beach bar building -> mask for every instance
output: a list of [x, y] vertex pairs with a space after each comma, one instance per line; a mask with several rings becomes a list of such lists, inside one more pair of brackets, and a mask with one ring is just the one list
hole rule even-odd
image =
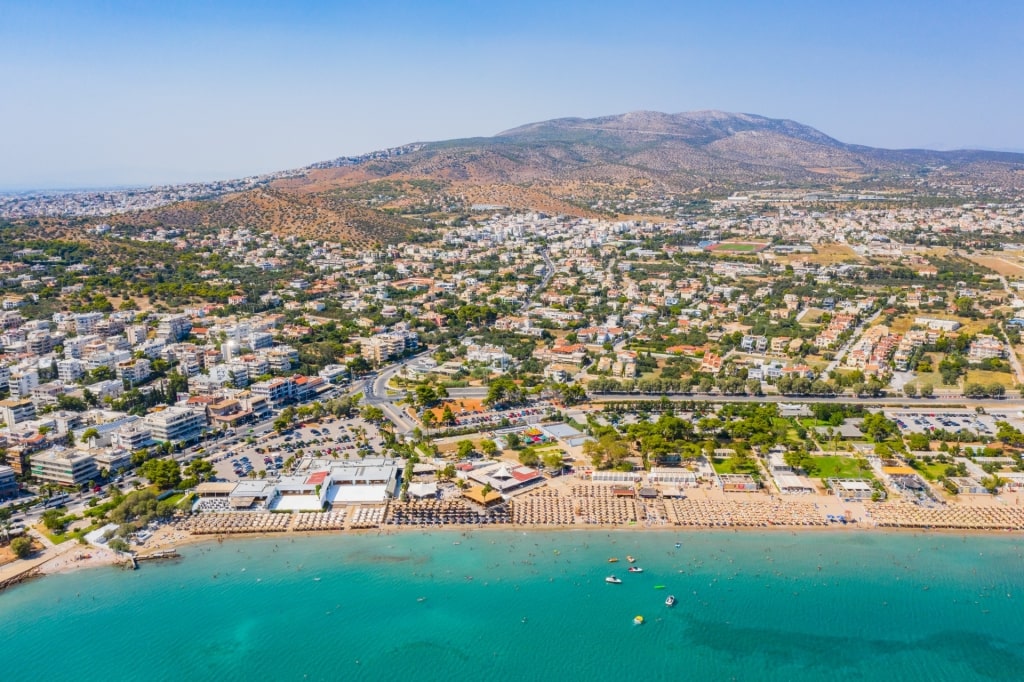
[[744, 474], [718, 474], [719, 483], [723, 491], [728, 492], [757, 492], [760, 487], [760, 483], [750, 475]]
[[957, 493], [963, 495], [988, 495], [989, 491], [974, 477], [951, 477], [947, 480], [957, 489]]
[[525, 466], [511, 467], [503, 463], [475, 469], [466, 474], [466, 478], [482, 487], [489, 484], [492, 489], [503, 495], [507, 495], [515, 491], [542, 483], [544, 479], [538, 470]]
[[773, 478], [781, 494], [811, 494], [815, 492], [815, 487], [808, 478], [791, 473], [775, 473], [773, 470]]
[[698, 486], [698, 478], [697, 473], [683, 469], [671, 468], [658, 468], [656, 467], [651, 469], [647, 477], [649, 484], [654, 485], [672, 485], [680, 487], [694, 488]]
[[833, 478], [828, 480], [829, 486], [835, 495], [844, 500], [854, 501], [857, 500], [870, 500], [874, 494], [874, 489], [870, 481], [866, 479], [845, 479]]
[[643, 476], [642, 472], [626, 472], [614, 470], [607, 470], [601, 471], [597, 470], [589, 471], [589, 477], [592, 482], [599, 483], [625, 483], [634, 484], [642, 480]]

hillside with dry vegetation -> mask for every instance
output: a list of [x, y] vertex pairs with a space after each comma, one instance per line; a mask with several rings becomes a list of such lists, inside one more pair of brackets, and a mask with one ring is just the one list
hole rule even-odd
[[155, 227], [178, 228], [243, 226], [282, 235], [293, 234], [311, 238], [326, 239], [356, 245], [369, 245], [399, 241], [409, 237], [420, 225], [388, 211], [373, 209], [330, 193], [299, 193], [263, 188], [207, 201], [178, 203], [152, 210], [118, 216], [107, 222], [140, 228]]
[[203, 201], [184, 202], [115, 217], [111, 222], [139, 227], [249, 227], [285, 235], [292, 234], [363, 245], [400, 241], [438, 221], [498, 207], [591, 217], [630, 213], [621, 209], [627, 199], [669, 196], [703, 198], [761, 188], [869, 192], [892, 189], [924, 196], [1006, 197], [1019, 195], [1024, 179], [1024, 155], [977, 151], [885, 150], [846, 144], [798, 122], [710, 111], [675, 114], [641, 112], [591, 119], [569, 118], [530, 124], [488, 137], [416, 144], [352, 158], [320, 163], [254, 189]]

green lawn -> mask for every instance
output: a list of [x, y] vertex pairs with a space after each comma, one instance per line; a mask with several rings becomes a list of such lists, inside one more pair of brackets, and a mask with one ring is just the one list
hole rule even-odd
[[832, 456], [817, 456], [812, 458], [817, 466], [813, 476], [817, 478], [859, 478], [874, 479], [874, 474], [869, 465], [861, 468], [854, 457]]
[[915, 384], [918, 388], [925, 384], [930, 384], [935, 388], [951, 388], [943, 384], [942, 377], [938, 370], [939, 363], [946, 354], [940, 353], [927, 353], [924, 357], [931, 360], [932, 366], [934, 368], [932, 372], [915, 372], [915, 379], [911, 383]]
[[920, 473], [925, 478], [931, 481], [937, 480], [940, 476], [944, 476], [946, 469], [949, 465], [944, 463], [936, 462], [925, 462], [919, 460], [917, 465], [913, 468]]
[[757, 242], [721, 242], [708, 249], [713, 252], [717, 251], [722, 252], [751, 253], [764, 249], [768, 244]]
[[759, 473], [756, 463], [753, 459], [742, 460], [736, 457], [731, 457], [727, 458], [713, 458], [712, 465], [717, 474], [752, 474]]

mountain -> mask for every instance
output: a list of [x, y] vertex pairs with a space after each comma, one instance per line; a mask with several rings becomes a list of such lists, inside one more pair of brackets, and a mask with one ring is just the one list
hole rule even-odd
[[788, 188], [857, 191], [902, 190], [925, 196], [1004, 197], [1019, 196], [1024, 185], [1024, 154], [978, 151], [886, 150], [844, 143], [804, 124], [754, 115], [707, 111], [672, 114], [642, 111], [590, 119], [567, 118], [529, 124], [487, 137], [412, 144], [355, 158], [345, 157], [282, 174], [261, 187], [202, 202], [187, 202], [123, 216], [117, 221], [138, 224], [246, 224], [279, 232], [326, 236], [357, 242], [391, 241], [406, 237], [427, 218], [448, 219], [452, 211], [484, 204], [586, 216], [595, 215], [595, 202], [608, 198], [642, 195], [716, 196], [758, 188]]
[[805, 124], [753, 115], [708, 111], [673, 114], [643, 111], [591, 119], [569, 118], [529, 124], [488, 137], [425, 143], [406, 153], [333, 169], [313, 170], [293, 185], [343, 183], [355, 173], [361, 178], [420, 177], [456, 182], [483, 183], [544, 183], [572, 181], [620, 182], [641, 179], [674, 191], [735, 189], [769, 183], [810, 188], [869, 181], [901, 184], [903, 176], [942, 172], [947, 177], [970, 176], [1019, 187], [1024, 163], [1023, 154], [975, 151], [886, 150], [842, 143]]

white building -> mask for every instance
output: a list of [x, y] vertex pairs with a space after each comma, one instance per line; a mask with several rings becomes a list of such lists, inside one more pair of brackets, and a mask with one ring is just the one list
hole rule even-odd
[[10, 398], [0, 401], [0, 417], [7, 426], [11, 427], [19, 423], [35, 419], [36, 411], [33, 401], [27, 398], [21, 399]]
[[160, 411], [147, 414], [143, 420], [145, 427], [151, 431], [153, 439], [163, 442], [190, 442], [198, 440], [207, 424], [205, 410], [194, 410], [183, 407], [172, 406]]

